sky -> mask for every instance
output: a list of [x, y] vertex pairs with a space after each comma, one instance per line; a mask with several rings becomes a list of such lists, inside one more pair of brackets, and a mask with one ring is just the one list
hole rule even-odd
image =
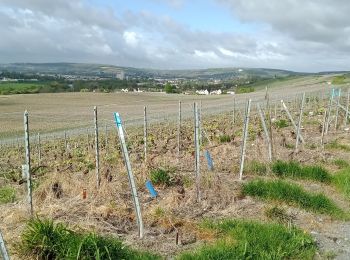
[[27, 62], [71, 62], [107, 64], [143, 68], [170, 69], [192, 69], [222, 67], [258, 67], [284, 69], [307, 72], [338, 70], [350, 70], [350, 0], [344, 0], [202, 0], [28, 0], [0, 0], [0, 63]]

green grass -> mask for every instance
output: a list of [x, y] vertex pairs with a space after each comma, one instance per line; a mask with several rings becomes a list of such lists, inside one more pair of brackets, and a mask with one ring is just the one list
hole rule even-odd
[[231, 142], [231, 137], [228, 135], [222, 134], [224, 135], [220, 135], [219, 138], [220, 143], [227, 143]]
[[4, 204], [12, 202], [14, 202], [16, 197], [16, 191], [12, 187], [6, 186], [0, 188], [0, 204]]
[[90, 233], [85, 234], [75, 232], [69, 229], [63, 224], [56, 224], [50, 220], [41, 220], [36, 218], [29, 221], [22, 235], [21, 252], [24, 256], [30, 255], [34, 258], [39, 259], [94, 259], [98, 260], [103, 259], [160, 259], [159, 256], [149, 253], [134, 250], [126, 246], [118, 239], [111, 237], [105, 237]]
[[340, 190], [346, 197], [350, 198], [350, 167], [347, 167], [336, 174], [333, 178], [333, 183], [339, 191]]
[[219, 238], [215, 243], [206, 245], [193, 252], [184, 252], [177, 258], [183, 260], [208, 259], [296, 259], [313, 259], [316, 250], [316, 246], [311, 236], [298, 229], [293, 227], [289, 229], [282, 225], [276, 224], [265, 224], [257, 222], [241, 220], [224, 220], [220, 221], [206, 221], [202, 227], [219, 234]]
[[350, 151], [350, 147], [349, 145], [341, 144], [337, 141], [339, 140], [335, 140], [325, 145], [325, 148], [328, 149], [342, 150], [348, 152]]
[[307, 179], [327, 183], [331, 182], [332, 178], [332, 177], [328, 172], [328, 171], [321, 166], [316, 165], [312, 166], [303, 166], [299, 163], [295, 161], [283, 162], [285, 161], [278, 160], [273, 163], [271, 168], [273, 173], [277, 176], [280, 177], [288, 177], [302, 179]]
[[284, 202], [316, 213], [327, 214], [339, 218], [344, 218], [345, 214], [334, 202], [321, 193], [316, 194], [305, 191], [302, 187], [296, 184], [289, 183], [281, 180], [273, 180], [269, 181], [259, 180], [254, 180], [243, 185], [242, 190], [243, 195], [247, 195], [260, 198], [269, 201], [275, 201]]
[[169, 174], [168, 171], [158, 168], [160, 169], [155, 169], [150, 172], [150, 179], [153, 184], [158, 185], [167, 185], [167, 186], [171, 184], [171, 179]]
[[283, 128], [287, 127], [289, 126], [288, 121], [284, 119], [280, 119], [280, 120], [275, 121], [275, 123], [274, 123], [276, 127], [280, 129]]
[[333, 164], [337, 166], [337, 167], [341, 169], [346, 168], [350, 166], [348, 162], [346, 160], [340, 159], [335, 159], [333, 162]]
[[13, 82], [9, 83], [0, 83], [0, 95], [20, 94], [26, 94], [39, 93], [42, 87], [42, 85], [37, 83], [20, 83]]
[[264, 163], [259, 162], [259, 161], [254, 160], [252, 161], [251, 161], [246, 164], [245, 171], [249, 171], [247, 172], [252, 173], [259, 175], [266, 175], [268, 170], [268, 168], [266, 164]]

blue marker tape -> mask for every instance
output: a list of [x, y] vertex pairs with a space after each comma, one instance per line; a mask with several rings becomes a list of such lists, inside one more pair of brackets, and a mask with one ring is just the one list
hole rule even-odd
[[153, 186], [151, 182], [152, 181], [147, 180], [146, 183], [146, 187], [150, 193], [152, 198], [158, 197], [156, 196], [158, 195]]
[[122, 121], [120, 117], [119, 113], [115, 112], [114, 115], [115, 122], [118, 128], [120, 125], [121, 127]]
[[208, 150], [206, 150], [205, 153], [206, 161], [207, 159], [208, 169], [211, 171], [213, 171], [214, 167], [213, 165], [213, 161]]

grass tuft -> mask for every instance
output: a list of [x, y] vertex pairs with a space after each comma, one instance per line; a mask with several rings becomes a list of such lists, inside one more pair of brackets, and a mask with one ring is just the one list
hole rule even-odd
[[220, 135], [219, 138], [220, 143], [227, 143], [231, 142], [231, 137], [229, 135], [223, 134], [224, 135]]
[[110, 237], [104, 237], [91, 233], [86, 234], [78, 233], [68, 229], [64, 224], [56, 224], [50, 220], [42, 220], [37, 218], [29, 221], [22, 235], [22, 242], [21, 246], [23, 254], [27, 256], [30, 255], [37, 259], [113, 259], [160, 259], [160, 257], [146, 252], [135, 251], [124, 245], [120, 240]]
[[325, 145], [326, 150], [327, 149], [342, 150], [348, 152], [350, 151], [350, 146], [345, 144], [341, 144], [337, 141], [339, 140], [335, 140]]
[[14, 202], [16, 197], [16, 191], [12, 187], [6, 186], [0, 188], [0, 204], [4, 204]]
[[204, 228], [211, 230], [219, 234], [219, 240], [213, 244], [204, 246], [193, 252], [185, 252], [177, 258], [183, 260], [208, 259], [292, 259], [312, 259], [315, 254], [316, 246], [311, 236], [298, 229], [293, 227], [289, 229], [282, 225], [276, 224], [265, 224], [257, 222], [241, 220], [224, 220], [220, 221], [208, 221], [203, 224]]
[[337, 188], [339, 190], [349, 198], [350, 198], [350, 167], [347, 167], [336, 174], [333, 179], [333, 183]]
[[333, 164], [337, 166], [337, 167], [341, 169], [346, 168], [350, 166], [348, 162], [346, 160], [340, 159], [335, 159], [333, 162]]
[[272, 172], [276, 175], [280, 177], [288, 177], [302, 179], [307, 179], [327, 183], [331, 182], [332, 178], [332, 177], [328, 172], [328, 171], [321, 166], [302, 166], [297, 162], [293, 161], [285, 162], [280, 160], [276, 160], [272, 165]]
[[266, 175], [268, 170], [268, 168], [266, 164], [264, 163], [259, 162], [259, 161], [254, 160], [249, 162], [246, 165], [246, 171], [259, 175]]
[[280, 129], [283, 128], [287, 127], [289, 126], [288, 121], [284, 119], [279, 119], [281, 120], [277, 120], [275, 123], [275, 126]]
[[158, 168], [160, 169], [155, 169], [150, 172], [150, 179], [153, 184], [158, 185], [164, 185], [169, 186], [171, 183], [171, 178], [168, 171]]
[[339, 218], [344, 218], [345, 214], [337, 205], [323, 194], [321, 193], [316, 194], [305, 191], [302, 187], [296, 184], [292, 184], [281, 180], [263, 181], [265, 180], [254, 180], [243, 185], [242, 192], [243, 194], [271, 201], [272, 200], [280, 201], [281, 202], [285, 202], [316, 213], [327, 214]]

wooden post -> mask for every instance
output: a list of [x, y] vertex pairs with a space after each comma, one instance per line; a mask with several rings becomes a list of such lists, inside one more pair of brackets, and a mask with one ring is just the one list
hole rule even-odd
[[322, 126], [321, 139], [321, 143], [323, 149], [324, 147], [324, 139], [326, 124], [327, 114], [328, 112], [325, 108], [323, 122]]
[[[289, 118], [296, 132], [298, 131], [298, 129], [295, 123], [295, 122], [283, 100], [281, 100], [281, 103]], [[299, 136], [300, 141], [303, 143], [304, 143], [304, 140], [301, 134]]]
[[265, 139], [268, 146], [268, 152], [269, 160], [271, 163], [272, 159], [272, 149], [270, 137], [265, 121], [265, 118], [262, 112], [259, 104], [257, 104], [257, 108], [260, 116], [261, 121], [265, 135]]
[[200, 202], [201, 198], [200, 189], [200, 154], [199, 131], [199, 114], [198, 110], [197, 103], [194, 103], [194, 107], [195, 127], [195, 139], [194, 137], [195, 143], [195, 166], [196, 182], [196, 186], [197, 202]]
[[304, 105], [305, 101], [305, 93], [304, 91], [302, 98], [302, 100], [300, 110], [298, 125], [297, 132], [296, 142], [295, 149], [296, 153], [298, 151], [299, 139], [300, 135], [301, 127], [303, 112]]
[[40, 133], [38, 133], [37, 136], [37, 141], [38, 157], [38, 164], [40, 167], [41, 161], [41, 142]]
[[96, 177], [97, 187], [101, 186], [100, 185], [101, 180], [100, 175], [100, 166], [99, 149], [99, 142], [98, 123], [97, 112], [97, 108], [95, 105], [94, 110], [94, 120], [95, 138], [95, 149], [96, 167]]
[[33, 214], [32, 193], [31, 166], [30, 160], [31, 162], [30, 155], [30, 145], [29, 128], [29, 124], [28, 113], [29, 112], [25, 111], [24, 116], [24, 120], [25, 140], [25, 164], [27, 168], [26, 175], [25, 177], [27, 182], [27, 199], [29, 204], [31, 217]]
[[177, 146], [177, 150], [178, 148], [177, 152], [178, 162], [180, 161], [180, 157], [181, 143], [181, 126], [182, 116], [182, 112], [181, 101], [179, 101], [178, 114], [178, 124], [177, 141], [178, 145]]
[[144, 106], [144, 161], [147, 162], [147, 113], [146, 106]]
[[9, 254], [8, 254], [5, 243], [1, 230], [0, 231], [0, 246], [1, 254], [4, 260], [10, 260]]
[[90, 141], [89, 138], [90, 140], [89, 135], [89, 129], [87, 129], [87, 150], [89, 151], [90, 147], [89, 143], [90, 145]]
[[128, 174], [128, 178], [130, 187], [132, 192], [133, 200], [135, 208], [137, 220], [138, 227], [139, 229], [139, 236], [142, 240], [144, 233], [143, 221], [142, 219], [141, 208], [139, 202], [136, 185], [132, 171], [131, 165], [126, 144], [125, 139], [124, 133], [122, 125], [122, 121], [118, 113], [114, 113], [115, 122], [117, 127], [121, 145], [122, 150]]
[[331, 113], [333, 101], [333, 92], [332, 92], [330, 97], [328, 109], [327, 116], [327, 121], [326, 125], [325, 134], [329, 134], [328, 133], [330, 122]]
[[241, 149], [240, 169], [239, 172], [239, 180], [242, 180], [243, 175], [244, 163], [246, 148], [246, 143], [248, 135], [249, 118], [250, 112], [251, 103], [251, 99], [249, 99], [246, 106], [245, 117], [243, 131], [243, 137]]
[[346, 110], [344, 124], [344, 128], [348, 127], [347, 126], [349, 111], [349, 106], [350, 96], [350, 92], [348, 88], [347, 95]]
[[200, 101], [199, 108], [197, 112], [198, 112], [198, 116], [199, 132], [199, 145], [203, 144], [202, 143], [202, 129], [201, 125], [202, 117], [202, 101]]
[[341, 89], [339, 89], [338, 94], [338, 96], [336, 108], [335, 123], [335, 131], [337, 131], [338, 127], [338, 118], [339, 110], [341, 95]]

